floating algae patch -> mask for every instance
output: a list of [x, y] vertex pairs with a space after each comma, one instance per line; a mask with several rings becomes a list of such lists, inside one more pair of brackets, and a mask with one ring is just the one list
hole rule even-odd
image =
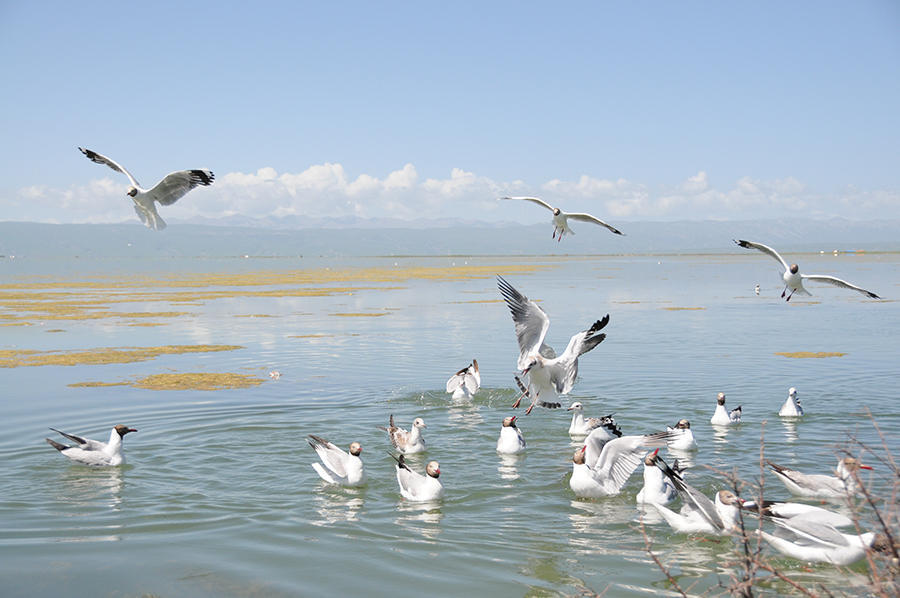
[[375, 312], [365, 313], [359, 312], [361, 313], [335, 313], [329, 314], [333, 316], [344, 317], [377, 317], [389, 315], [389, 312]]
[[174, 354], [230, 351], [244, 348], [236, 345], [169, 345], [171, 346], [145, 347], [104, 348], [70, 351], [0, 350], [0, 367], [14, 367], [52, 365], [96, 365], [137, 362], [149, 360], [165, 354]]
[[672, 311], [688, 311], [705, 310], [705, 307], [664, 307], [660, 309]]
[[248, 388], [261, 384], [265, 380], [250, 375], [230, 373], [182, 373], [178, 374], [158, 374], [145, 377], [131, 383], [133, 387], [151, 390], [214, 390]]
[[84, 382], [72, 383], [67, 385], [68, 387], [79, 388], [109, 387], [116, 386], [127, 386], [131, 384], [128, 382], [111, 382], [89, 381]]
[[236, 314], [232, 317], [241, 318], [268, 318], [279, 317], [271, 314]]
[[790, 358], [819, 358], [840, 357], [846, 355], [846, 353], [838, 352], [815, 352], [802, 351], [798, 352], [777, 352], [774, 354]]

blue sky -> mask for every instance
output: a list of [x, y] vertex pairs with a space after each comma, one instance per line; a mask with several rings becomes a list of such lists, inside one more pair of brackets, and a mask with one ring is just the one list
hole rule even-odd
[[0, 219], [69, 222], [135, 221], [123, 176], [86, 160], [75, 147], [84, 146], [121, 161], [147, 187], [174, 169], [209, 167], [218, 175], [215, 186], [195, 191], [162, 212], [167, 218], [304, 215], [415, 218], [455, 218], [540, 222], [548, 217], [537, 205], [495, 201], [502, 194], [536, 194], [568, 210], [587, 210], [609, 221], [790, 217], [900, 218], [900, 2], [573, 2], [565, 3], [307, 2], [84, 3], [7, 1], [0, 3], [0, 51], [3, 67]]

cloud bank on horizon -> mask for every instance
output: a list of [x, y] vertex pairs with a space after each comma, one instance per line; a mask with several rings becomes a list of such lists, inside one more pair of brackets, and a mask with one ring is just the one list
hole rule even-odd
[[[177, 220], [214, 220], [240, 216], [252, 219], [309, 218], [311, 226], [321, 219], [420, 221], [511, 222], [530, 224], [548, 220], [550, 215], [535, 205], [500, 203], [497, 198], [504, 195], [537, 195], [570, 211], [587, 211], [612, 221], [733, 220], [793, 217], [816, 218], [840, 217], [855, 220], [900, 218], [900, 193], [887, 190], [861, 190], [850, 186], [832, 195], [816, 192], [794, 177], [766, 181], [745, 176], [724, 186], [714, 186], [705, 170], [672, 185], [655, 187], [621, 178], [613, 180], [584, 175], [575, 180], [552, 179], [533, 186], [521, 180], [502, 181], [454, 167], [447, 178], [421, 178], [411, 162], [381, 177], [366, 174], [350, 175], [340, 163], [315, 164], [299, 172], [279, 172], [268, 166], [253, 172], [234, 172], [218, 175], [213, 187], [198, 190], [172, 206], [164, 206], [165, 218]], [[36, 185], [20, 189], [11, 202], [12, 212], [1, 219], [55, 223], [117, 223], [136, 219], [126, 192], [129, 184], [118, 177], [104, 176], [85, 183], [62, 188]]]

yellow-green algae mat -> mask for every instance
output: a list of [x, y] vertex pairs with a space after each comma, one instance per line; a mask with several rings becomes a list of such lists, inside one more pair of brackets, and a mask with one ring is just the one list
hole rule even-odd
[[29, 366], [60, 365], [70, 366], [77, 365], [94, 365], [128, 363], [149, 360], [165, 354], [176, 354], [227, 351], [242, 349], [240, 345], [170, 345], [154, 347], [133, 347], [103, 348], [67, 351], [5, 350], [0, 350], [0, 366], [9, 368]]
[[168, 373], [152, 375], [133, 381], [115, 383], [99, 382], [85, 382], [69, 384], [70, 387], [96, 387], [119, 386], [132, 386], [138, 388], [153, 390], [216, 390], [246, 388], [262, 384], [264, 380], [250, 375], [229, 373]]
[[847, 354], [846, 353], [836, 352], [818, 352], [801, 351], [797, 352], [777, 352], [774, 354], [790, 358], [818, 358], [841, 357]]

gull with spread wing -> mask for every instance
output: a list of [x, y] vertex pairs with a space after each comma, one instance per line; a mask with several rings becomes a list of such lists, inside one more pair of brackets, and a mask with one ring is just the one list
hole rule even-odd
[[576, 496], [584, 498], [597, 498], [618, 495], [634, 471], [642, 462], [648, 448], [664, 446], [666, 434], [661, 433], [638, 436], [624, 436], [614, 437], [602, 426], [589, 433], [584, 445], [573, 454], [573, 469], [569, 484]]
[[465, 368], [461, 369], [448, 379], [446, 386], [446, 393], [452, 393], [452, 399], [471, 398], [480, 388], [481, 379], [477, 360], [473, 359], [471, 364]]
[[836, 286], [857, 291], [871, 298], [880, 299], [880, 297], [874, 293], [838, 278], [826, 275], [804, 275], [799, 273], [799, 266], [795, 263], [790, 265], [773, 249], [763, 244], [744, 240], [734, 240], [736, 244], [744, 248], [755, 249], [772, 257], [780, 263], [784, 269], [782, 276], [785, 287], [781, 297], [789, 301], [795, 292], [805, 295], [812, 295], [803, 286], [803, 280], [826, 283]]
[[324, 482], [349, 487], [359, 486], [365, 483], [365, 474], [360, 456], [362, 449], [360, 442], [352, 442], [349, 447], [349, 451], [345, 452], [336, 445], [321, 437], [314, 435], [309, 435], [308, 442], [316, 452], [321, 462], [310, 464]]
[[619, 235], [624, 235], [620, 231], [602, 220], [588, 213], [568, 213], [563, 211], [559, 208], [552, 206], [543, 200], [535, 197], [516, 196], [516, 197], [505, 196], [499, 199], [506, 200], [523, 200], [531, 202], [541, 206], [549, 210], [553, 213], [553, 220], [554, 228], [553, 237], [559, 242], [565, 234], [574, 234], [568, 223], [569, 219], [593, 223], [605, 227], [613, 233]]
[[133, 199], [135, 211], [145, 225], [155, 230], [161, 230], [166, 227], [166, 223], [158, 214], [155, 201], [164, 206], [172, 205], [191, 190], [198, 186], [209, 186], [214, 180], [214, 174], [208, 169], [197, 169], [178, 171], [169, 174], [149, 190], [142, 188], [133, 175], [122, 166], [111, 159], [93, 151], [79, 147], [80, 151], [93, 162], [106, 165], [113, 170], [121, 173], [128, 177], [131, 186], [126, 194]]
[[[544, 341], [550, 322], [549, 317], [536, 303], [520, 293], [504, 279], [498, 275], [498, 287], [512, 315], [520, 352], [517, 364], [523, 375], [528, 374], [528, 386], [523, 395], [531, 396], [532, 402], [526, 411], [528, 415], [539, 400], [552, 399], [572, 391], [578, 372], [578, 357], [590, 351], [605, 339], [606, 335], [599, 332], [610, 322], [608, 313], [603, 319], [595, 321], [591, 327], [572, 336], [564, 352], [558, 356]], [[541, 405], [559, 407], [560, 403], [549, 403]], [[518, 407], [521, 395], [513, 407]]]

